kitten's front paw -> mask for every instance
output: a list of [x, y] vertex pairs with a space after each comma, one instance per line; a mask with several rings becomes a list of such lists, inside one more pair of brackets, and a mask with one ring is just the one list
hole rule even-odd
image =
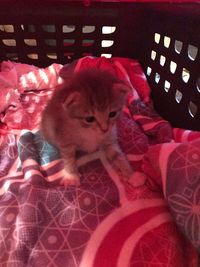
[[137, 171], [133, 173], [128, 182], [134, 187], [139, 187], [144, 185], [146, 181], [147, 177], [147, 176], [142, 172]]
[[64, 169], [63, 173], [60, 183], [60, 184], [66, 186], [64, 187], [71, 186], [80, 186], [80, 177], [79, 175], [75, 173], [71, 174], [67, 173], [66, 169], [65, 171]]

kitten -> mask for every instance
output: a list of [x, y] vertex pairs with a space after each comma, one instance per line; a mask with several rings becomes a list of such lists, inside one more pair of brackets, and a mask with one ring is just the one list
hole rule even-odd
[[119, 118], [123, 107], [126, 101], [126, 97], [130, 89], [125, 83], [121, 81], [109, 72], [93, 68], [81, 71], [73, 75], [65, 81], [61, 89], [56, 90], [56, 91], [47, 105], [42, 115], [41, 128], [43, 134], [46, 140], [57, 147], [59, 149], [64, 162], [65, 174], [61, 182], [63, 185], [80, 185], [80, 179], [76, 163], [76, 152], [79, 150], [91, 153], [97, 150], [103, 150], [107, 159], [111, 163], [124, 179], [129, 179], [133, 172], [125, 156], [120, 149], [117, 140], [116, 122]]

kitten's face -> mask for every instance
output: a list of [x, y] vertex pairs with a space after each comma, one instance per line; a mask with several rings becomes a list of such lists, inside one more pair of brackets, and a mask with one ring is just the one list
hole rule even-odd
[[96, 106], [90, 107], [87, 102], [83, 98], [80, 102], [73, 106], [68, 109], [69, 115], [71, 119], [76, 120], [77, 126], [78, 127], [82, 128], [81, 130], [85, 132], [88, 131], [93, 131], [93, 134], [102, 135], [108, 135], [120, 114], [123, 106], [110, 104], [100, 111]]
[[93, 96], [92, 101], [90, 96], [84, 93], [81, 94], [76, 92], [71, 94], [66, 110], [67, 114], [74, 122], [74, 126], [76, 125], [78, 131], [87, 134], [96, 134], [98, 137], [101, 136], [109, 135], [118, 118], [119, 117], [123, 107], [125, 99], [125, 94], [118, 92], [116, 94], [115, 90], [119, 89], [109, 89], [114, 91], [110, 95], [104, 95], [105, 99], [98, 100]]
[[88, 147], [90, 146], [94, 148], [98, 147], [107, 137], [112, 137], [113, 130], [117, 120], [124, 106], [127, 94], [131, 89], [113, 76], [106, 72], [102, 72], [98, 70], [93, 70], [86, 73], [82, 73], [77, 76], [66, 89], [70, 91], [70, 92], [64, 100], [63, 105], [64, 113], [67, 118], [66, 123], [66, 131], [73, 133], [73, 138], [77, 139], [72, 141], [78, 143], [80, 139], [82, 143], [87, 144], [83, 147]]

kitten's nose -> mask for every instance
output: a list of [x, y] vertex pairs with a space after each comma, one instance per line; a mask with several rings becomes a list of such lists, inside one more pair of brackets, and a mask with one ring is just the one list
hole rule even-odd
[[106, 129], [101, 129], [102, 132], [105, 133], [108, 131], [108, 128], [104, 128]]
[[108, 129], [108, 125], [101, 125], [100, 128], [103, 133], [106, 133], [107, 132], [109, 128]]

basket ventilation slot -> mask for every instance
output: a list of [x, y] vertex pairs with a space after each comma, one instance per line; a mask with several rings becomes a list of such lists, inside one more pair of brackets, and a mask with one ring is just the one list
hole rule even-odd
[[74, 59], [84, 56], [104, 56], [109, 58], [112, 57], [115, 44], [115, 34], [117, 31], [117, 27], [113, 25], [72, 25], [61, 24], [31, 25], [15, 25], [9, 24], [0, 27], [0, 51], [1, 59], [5, 58], [5, 53], [9, 60], [17, 60], [21, 62], [27, 62], [33, 65], [35, 60], [43, 62], [46, 61], [46, 65], [53, 63], [57, 61], [60, 63], [65, 63], [70, 62]]
[[197, 46], [187, 42], [187, 39], [183, 40], [157, 32], [152, 35], [151, 48], [149, 52], [149, 56], [146, 71], [150, 84], [156, 92], [155, 94], [159, 94], [163, 102], [167, 103], [172, 102], [173, 110], [179, 110], [180, 116], [184, 116], [188, 118], [188, 120], [193, 120], [200, 116], [200, 111], [197, 109], [200, 105], [200, 73], [198, 78], [195, 78], [193, 70], [194, 68], [193, 64], [196, 64], [198, 60], [200, 60], [199, 50]]

